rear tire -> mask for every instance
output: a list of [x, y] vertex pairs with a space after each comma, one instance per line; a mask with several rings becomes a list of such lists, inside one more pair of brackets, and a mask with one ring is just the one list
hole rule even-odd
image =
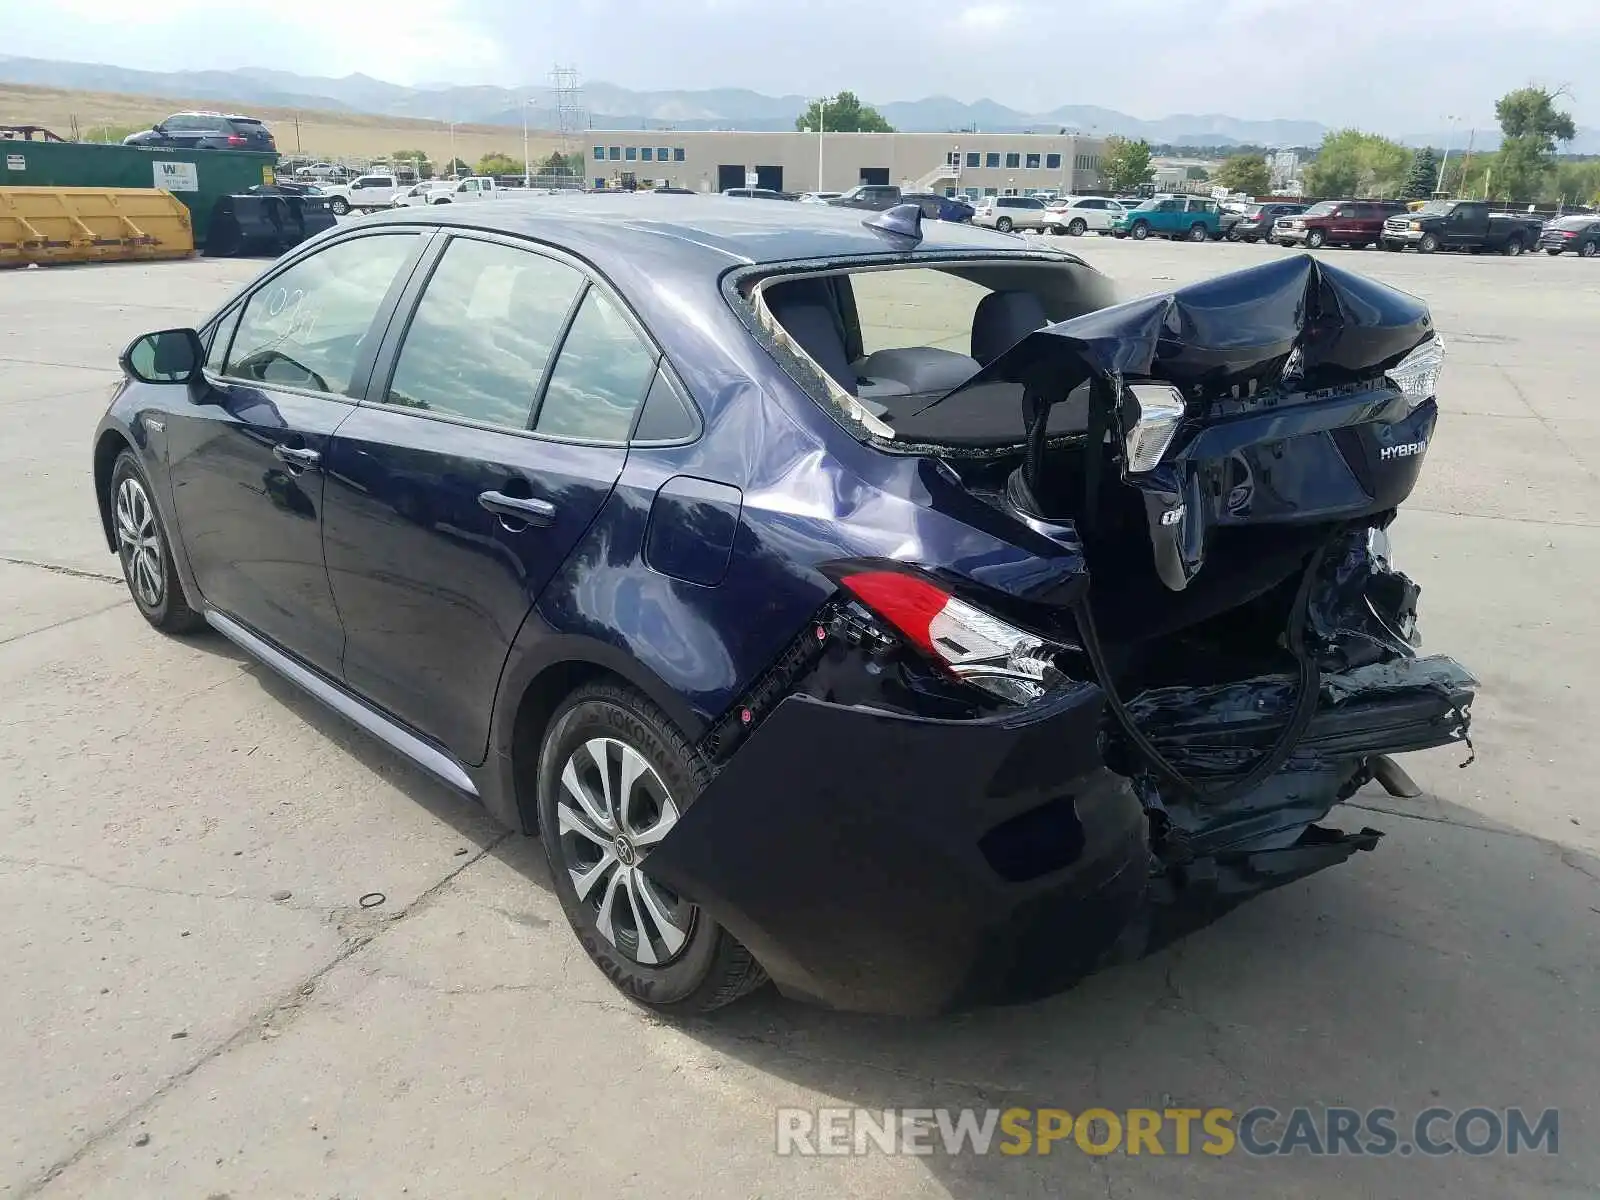
[[172, 555], [153, 489], [132, 450], [122, 450], [113, 466], [108, 502], [119, 558], [131, 598], [143, 617], [155, 628], [169, 634], [191, 633], [205, 626], [204, 617], [189, 605], [172, 559]]
[[1317, 229], [1313, 229], [1308, 232], [1305, 240], [1305, 244], [1308, 249], [1317, 249], [1322, 247], [1326, 241], [1326, 236], [1322, 230]]
[[1014, 224], [1011, 218], [1004, 216], [1000, 216], [996, 221], [995, 227], [997, 231], [1004, 233], [1010, 233], [1014, 228]]
[[1511, 257], [1518, 257], [1524, 252], [1524, 243], [1522, 237], [1514, 236], [1507, 241], [1502, 249], [1502, 253], [1506, 256]]
[[640, 694], [616, 684], [593, 684], [578, 689], [561, 705], [550, 724], [540, 752], [537, 795], [540, 835], [560, 903], [580, 943], [601, 971], [629, 998], [666, 1015], [687, 1016], [709, 1012], [737, 999], [765, 983], [766, 974], [742, 945], [691, 902], [651, 879], [645, 869], [651, 847], [664, 837], [712, 778], [713, 770], [661, 711]]
[[1085, 220], [1081, 218], [1075, 218], [1069, 224], [1066, 231], [1068, 235], [1075, 237], [1082, 237], [1087, 230], [1087, 224]]
[[1195, 223], [1188, 229], [1187, 240], [1191, 242], [1203, 242], [1208, 240], [1209, 235], [1206, 226], [1202, 223]]

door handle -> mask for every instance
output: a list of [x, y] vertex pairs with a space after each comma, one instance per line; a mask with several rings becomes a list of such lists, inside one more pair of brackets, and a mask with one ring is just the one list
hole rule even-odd
[[290, 447], [280, 444], [274, 444], [273, 453], [275, 457], [294, 468], [302, 470], [316, 468], [320, 462], [320, 452], [311, 449]]
[[479, 493], [478, 502], [483, 508], [502, 517], [544, 527], [552, 525], [556, 515], [556, 507], [547, 501], [535, 498], [510, 496], [498, 491], [491, 490]]

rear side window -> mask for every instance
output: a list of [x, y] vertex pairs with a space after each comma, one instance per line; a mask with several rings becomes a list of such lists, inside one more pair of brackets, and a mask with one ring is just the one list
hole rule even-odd
[[247, 300], [226, 366], [226, 375], [254, 382], [302, 388], [334, 394], [353, 394], [354, 374], [362, 343], [400, 267], [407, 261], [416, 244], [414, 233], [397, 233], [361, 237], [332, 245], [298, 262], [260, 288]]
[[390, 404], [457, 416], [517, 430], [526, 429], [547, 363], [582, 282], [579, 271], [533, 252], [459, 237], [452, 240], [429, 281], [407, 331], [384, 400]]
[[617, 442], [627, 441], [636, 410], [642, 404], [655, 372], [658, 356], [642, 342], [614, 303], [598, 288], [590, 288], [559, 352], [534, 428], [541, 433], [567, 438]]

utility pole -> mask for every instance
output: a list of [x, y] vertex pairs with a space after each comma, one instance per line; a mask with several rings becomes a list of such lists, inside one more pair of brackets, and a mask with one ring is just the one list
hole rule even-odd
[[455, 134], [456, 123], [452, 120], [449, 124], [450, 158], [448, 176], [454, 178], [458, 172], [456, 165], [457, 161]]
[[1445, 120], [1450, 123], [1450, 131], [1447, 136], [1444, 154], [1440, 164], [1436, 183], [1435, 192], [1442, 192], [1444, 176], [1450, 153], [1450, 145], [1454, 138], [1454, 128], [1461, 118], [1454, 116], [1446, 116]]
[[531, 185], [531, 166], [529, 162], [529, 136], [527, 118], [528, 105], [532, 102], [525, 97], [521, 104], [522, 130], [524, 161], [524, 185], [525, 192]]
[[825, 115], [828, 98], [819, 99], [818, 144], [818, 168], [817, 189], [820, 193], [824, 189], [823, 177], [824, 155]]

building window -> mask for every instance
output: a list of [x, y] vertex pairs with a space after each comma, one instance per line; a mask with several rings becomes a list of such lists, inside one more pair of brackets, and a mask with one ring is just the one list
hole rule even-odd
[[994, 187], [985, 187], [983, 190], [983, 195], [987, 197], [998, 196], [998, 189]]
[[667, 147], [658, 147], [656, 152], [657, 156], [657, 161], [666, 163], [669, 159], [669, 151]]
[[1041, 164], [1041, 156], [1036, 153], [1029, 153], [1026, 157], [1026, 169], [1039, 169]]
[[613, 161], [621, 160], [621, 148], [617, 146], [610, 146], [608, 158]]
[[593, 156], [596, 161], [603, 161], [606, 156], [605, 146], [596, 145], [593, 149]]
[[636, 161], [637, 157], [637, 148], [630, 146], [625, 149], [625, 161]]
[[952, 166], [959, 166], [959, 161], [960, 157], [959, 152], [951, 151], [946, 153], [946, 164]]
[[1013, 152], [1005, 154], [1005, 165], [1007, 169], [1015, 169], [1019, 167], [1021, 158], [1019, 153]]
[[965, 166], [969, 168], [976, 168], [980, 166], [981, 160], [981, 155], [976, 152], [968, 152], [965, 156]]
[[954, 198], [958, 195], [956, 187], [951, 186], [947, 186], [944, 190], [944, 194], [946, 198]]
[[685, 161], [685, 149], [681, 147], [673, 148], [673, 162], [681, 162]]
[[1047, 154], [1045, 160], [1046, 169], [1053, 170], [1059, 170], [1062, 164], [1062, 155], [1058, 153]]
[[985, 159], [985, 167], [991, 169], [996, 169], [1000, 167], [1000, 154], [996, 152], [991, 152], [986, 154]]
[[648, 162], [653, 161], [653, 148], [649, 147], [643, 147], [640, 151], [640, 157], [642, 161]]
[[965, 199], [974, 200], [981, 198], [984, 190], [978, 187], [967, 187], [961, 190]]

